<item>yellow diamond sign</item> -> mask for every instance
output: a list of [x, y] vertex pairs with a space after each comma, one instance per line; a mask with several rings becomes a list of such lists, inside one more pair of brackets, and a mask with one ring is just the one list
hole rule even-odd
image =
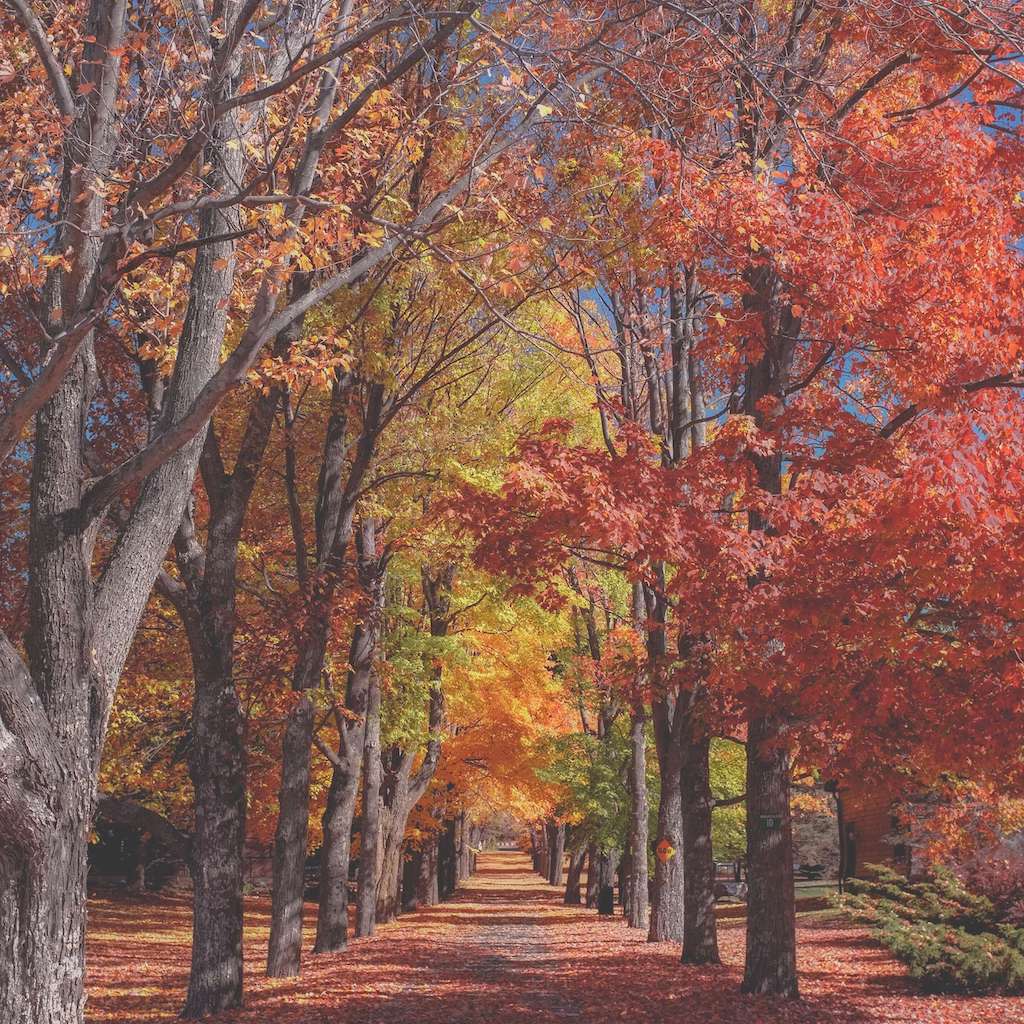
[[666, 863], [675, 855], [676, 851], [667, 838], [662, 838], [658, 843], [655, 849], [656, 855], [662, 863]]

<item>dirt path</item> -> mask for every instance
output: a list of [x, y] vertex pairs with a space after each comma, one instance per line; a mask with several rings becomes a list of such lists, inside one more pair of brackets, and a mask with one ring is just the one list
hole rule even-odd
[[[345, 953], [328, 956], [305, 955], [302, 978], [274, 981], [261, 977], [267, 930], [267, 901], [251, 901], [248, 923], [246, 1009], [217, 1019], [242, 1024], [525, 1024], [534, 1022], [728, 1024], [1024, 1024], [1024, 999], [938, 1000], [914, 996], [899, 967], [859, 930], [829, 921], [804, 921], [800, 928], [800, 963], [804, 1000], [790, 1005], [738, 995], [743, 949], [743, 921], [721, 921], [720, 938], [725, 965], [713, 968], [681, 967], [676, 946], [649, 943], [620, 919], [599, 919], [591, 910], [563, 906], [559, 893], [530, 871], [527, 857], [509, 852], [481, 855], [478, 872], [449, 903], [407, 915], [369, 940], [354, 941]], [[184, 900], [97, 904], [90, 929], [90, 1022], [174, 1022], [188, 977], [188, 907]]]

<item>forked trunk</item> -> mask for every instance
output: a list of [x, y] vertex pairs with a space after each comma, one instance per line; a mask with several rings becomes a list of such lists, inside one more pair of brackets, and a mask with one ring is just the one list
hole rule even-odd
[[747, 993], [776, 995], [791, 998], [798, 997], [796, 960], [794, 890], [790, 804], [790, 766], [781, 723], [773, 717], [753, 717], [748, 724], [747, 759], [747, 857], [749, 882], [745, 969], [742, 990]]

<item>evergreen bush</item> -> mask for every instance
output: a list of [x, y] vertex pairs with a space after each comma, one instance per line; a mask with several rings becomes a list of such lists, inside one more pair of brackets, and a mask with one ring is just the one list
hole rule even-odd
[[1000, 913], [990, 899], [969, 891], [952, 873], [939, 869], [930, 877], [914, 884], [887, 868], [875, 867], [873, 880], [850, 879], [847, 893], [836, 898], [836, 903], [856, 919], [871, 925], [875, 937], [890, 949], [928, 993], [991, 994], [1024, 994], [1024, 929], [1000, 919]]

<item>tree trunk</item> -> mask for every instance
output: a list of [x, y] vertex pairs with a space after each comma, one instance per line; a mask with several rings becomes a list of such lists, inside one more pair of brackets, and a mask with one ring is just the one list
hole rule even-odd
[[582, 901], [581, 894], [581, 880], [586, 854], [585, 848], [571, 850], [564, 899], [565, 905], [580, 905]]
[[642, 704], [634, 708], [631, 718], [630, 743], [630, 779], [631, 811], [629, 841], [630, 870], [628, 879], [627, 910], [628, 927], [647, 929], [649, 924], [648, 841], [648, 804], [646, 770], [646, 713]]
[[371, 936], [375, 930], [376, 912], [377, 876], [381, 837], [380, 796], [382, 773], [380, 742], [380, 715], [381, 693], [379, 680], [376, 673], [372, 673], [368, 692], [364, 748], [364, 782], [361, 844], [359, 865], [356, 922], [356, 936]]
[[599, 914], [614, 915], [615, 897], [615, 880], [619, 859], [618, 851], [602, 851], [598, 857], [598, 891], [597, 902]]
[[563, 878], [564, 860], [565, 825], [549, 823], [547, 827], [548, 835], [549, 859], [548, 882], [555, 886], [561, 886]]
[[674, 727], [675, 702], [656, 701], [653, 708], [661, 779], [658, 816], [658, 835], [655, 843], [656, 855], [648, 940], [658, 942], [681, 942], [683, 929], [683, 879], [684, 867], [681, 854], [682, 838], [682, 814], [680, 784], [680, 759], [679, 746]]
[[586, 862], [586, 880], [585, 903], [588, 908], [596, 907], [600, 883], [599, 870], [599, 861], [597, 848], [595, 844], [590, 844], [587, 849]]
[[291, 977], [300, 973], [305, 877], [310, 802], [311, 748], [314, 725], [315, 705], [301, 686], [302, 696], [289, 714], [283, 740], [279, 805], [272, 864], [273, 876], [271, 923], [266, 974], [271, 977]]
[[444, 827], [437, 841], [437, 876], [438, 894], [442, 900], [448, 899], [455, 891], [456, 884], [455, 873], [455, 822], [449, 818], [444, 823]]
[[[386, 923], [397, 917], [401, 910], [401, 888], [402, 864], [405, 830], [410, 812], [425, 794], [438, 766], [441, 750], [441, 733], [444, 716], [444, 699], [441, 667], [436, 665], [433, 671], [427, 715], [426, 747], [421, 765], [415, 776], [411, 773], [416, 750], [390, 749], [382, 762], [386, 770], [382, 783], [382, 829], [383, 861], [378, 886], [377, 923]], [[425, 605], [429, 614], [431, 636], [438, 637], [446, 635], [451, 621], [449, 617], [452, 585], [455, 577], [455, 566], [451, 562], [436, 572], [428, 565], [421, 566], [421, 582]], [[453, 868], [457, 875], [460, 868], [457, 858]]]
[[[321, 853], [320, 896], [314, 952], [323, 953], [340, 951], [347, 946], [348, 894], [352, 826], [364, 753], [369, 705], [375, 677], [374, 665], [384, 599], [384, 581], [387, 559], [376, 551], [376, 523], [370, 518], [361, 523], [357, 536], [359, 580], [368, 597], [368, 610], [354, 628], [349, 655], [349, 667], [345, 705], [351, 716], [336, 718], [339, 740], [337, 754], [331, 758], [334, 766], [323, 818], [323, 840]], [[379, 713], [375, 717], [379, 729]]]
[[323, 819], [323, 840], [321, 849], [320, 894], [314, 953], [337, 952], [346, 949], [348, 937], [348, 884], [351, 844], [351, 833], [358, 788], [359, 770], [346, 770], [335, 766], [327, 797]]
[[350, 651], [350, 667], [346, 705], [358, 718], [339, 719], [339, 748], [336, 756], [323, 817], [320, 875], [320, 897], [314, 953], [338, 952], [347, 947], [348, 907], [348, 889], [352, 827], [363, 755], [365, 718], [376, 640], [376, 619], [369, 617], [356, 625]]
[[[241, 1005], [243, 977], [242, 951], [246, 775], [244, 749], [244, 717], [233, 685], [230, 663], [215, 666], [212, 672], [201, 664], [196, 670], [189, 769], [195, 796], [195, 827], [193, 843], [193, 943], [189, 985], [183, 1016], [197, 1018]], [[216, 653], [230, 660], [233, 641]]]
[[[332, 405], [325, 436], [317, 488], [316, 523], [316, 552], [319, 571], [313, 583], [300, 653], [293, 674], [293, 689], [305, 694], [319, 685], [325, 663], [330, 625], [329, 610], [353, 530], [356, 492], [370, 466], [374, 451], [374, 430], [379, 420], [382, 386], [373, 384], [368, 392], [366, 417], [351, 469], [342, 484], [342, 474], [350, 444], [347, 432], [347, 406], [352, 381], [347, 376], [336, 378], [332, 390]], [[304, 872], [308, 849], [311, 755], [315, 716], [313, 703], [304, 696], [290, 714], [283, 749], [279, 806], [273, 861], [273, 897], [267, 975], [274, 977], [296, 976], [300, 969]], [[369, 672], [375, 655], [386, 560], [377, 555], [376, 521], [370, 516], [362, 521], [356, 537], [358, 576], [368, 607], [364, 621], [358, 624], [353, 635], [349, 687], [351, 691], [353, 674], [360, 675], [359, 706], [349, 709], [363, 714], [366, 688], [365, 674]], [[361, 732], [341, 771], [358, 779], [362, 753]], [[338, 939], [339, 917], [336, 905], [332, 907], [329, 931]], [[347, 791], [338, 808], [348, 810]], [[329, 878], [327, 888], [337, 887], [337, 878]]]
[[627, 849], [623, 854], [618, 865], [618, 888], [619, 904], [623, 910], [623, 915], [628, 921], [630, 901], [630, 882], [633, 868], [631, 855]]
[[466, 880], [470, 874], [470, 862], [471, 858], [470, 849], [470, 831], [465, 812], [462, 812], [457, 820], [458, 854], [458, 882]]
[[[77, 812], [66, 805], [55, 818], [53, 831], [36, 848], [36, 854], [25, 862], [15, 861], [13, 849], [0, 849], [0, 950], [5, 951], [0, 963], [0, 1019], [11, 1024], [79, 1024], [83, 1014], [86, 855], [89, 824], [88, 803], [79, 787]], [[7, 951], [17, 951], [17, 956], [9, 956]]]
[[378, 884], [376, 907], [376, 920], [383, 925], [397, 919], [401, 912], [400, 894], [402, 871], [402, 863], [406, 814], [402, 816], [400, 831], [397, 825], [392, 826], [385, 838], [380, 880]]
[[742, 991], [746, 993], [776, 995], [791, 998], [798, 997], [795, 936], [794, 883], [793, 875], [789, 753], [785, 745], [782, 724], [772, 716], [752, 717], [748, 725], [747, 758], [747, 857], [749, 886], [745, 968]]
[[439, 880], [439, 844], [437, 836], [433, 836], [424, 840], [419, 855], [415, 889], [416, 906], [430, 906], [435, 905], [440, 901]]
[[685, 871], [682, 962], [692, 964], [720, 963], [715, 914], [715, 876], [712, 841], [712, 812], [714, 804], [710, 786], [709, 762], [710, 740], [700, 723], [692, 721], [692, 715], [684, 732], [682, 750], [681, 785], [683, 824], [683, 842], [682, 855]]

